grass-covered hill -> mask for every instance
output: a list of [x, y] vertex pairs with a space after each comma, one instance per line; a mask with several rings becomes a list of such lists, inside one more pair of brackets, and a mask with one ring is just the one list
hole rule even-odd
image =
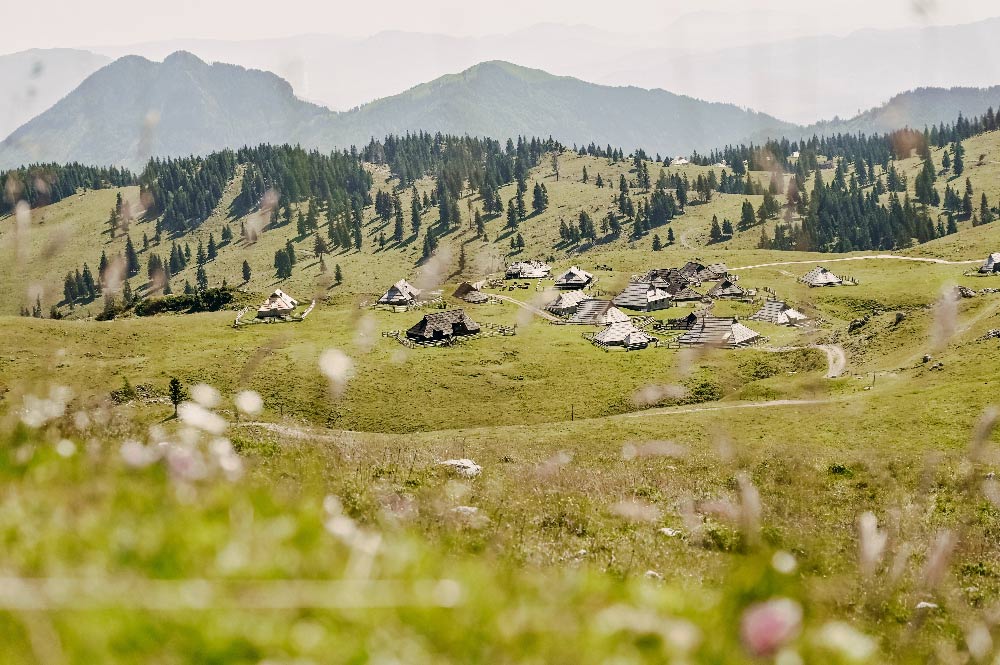
[[[0, 587], [0, 627], [6, 660], [259, 662], [269, 660], [452, 662], [685, 662], [962, 663], [993, 658], [993, 606], [1000, 600], [995, 442], [989, 408], [1000, 363], [998, 278], [966, 274], [975, 264], [864, 258], [882, 250], [843, 254], [757, 249], [761, 224], [711, 243], [712, 218], [739, 220], [745, 201], [758, 210], [765, 194], [692, 194], [682, 213], [636, 237], [630, 222], [593, 240], [563, 240], [559, 227], [620, 210], [618, 183], [650, 171], [651, 187], [628, 186], [633, 207], [653, 205], [659, 163], [562, 151], [553, 169], [555, 145], [529, 141], [515, 148], [466, 140], [448, 161], [415, 143], [371, 145], [357, 157], [265, 148], [156, 167], [122, 188], [103, 178], [75, 194], [0, 219], [0, 291], [9, 295], [0, 320], [0, 534], [5, 568]], [[486, 278], [512, 258], [549, 258], [557, 270], [576, 263], [598, 275], [595, 291], [613, 293], [646, 268], [725, 260], [745, 288], [770, 289], [814, 320], [801, 329], [746, 322], [769, 339], [760, 347], [731, 351], [660, 348], [606, 352], [581, 337], [590, 328], [552, 325], [512, 301], [471, 306], [450, 296], [459, 281]], [[106, 309], [102, 298], [60, 306], [65, 272], [125, 252], [129, 237], [144, 271], [129, 282], [149, 302], [162, 296], [145, 278], [149, 256], [217, 240], [217, 256], [202, 265], [210, 287], [235, 286], [241, 302], [255, 303], [276, 287], [318, 305], [305, 321], [232, 328], [234, 310], [94, 320]], [[362, 305], [403, 276], [485, 323], [517, 327], [515, 336], [490, 336], [449, 347], [407, 348], [382, 333], [410, 327], [424, 312], [374, 311]], [[960, 218], [955, 232], [893, 254], [950, 261], [980, 260], [1000, 242], [994, 223], [975, 226]], [[967, 137], [965, 173], [936, 179], [998, 200], [999, 132]], [[812, 290], [796, 279], [817, 264], [852, 277], [858, 285]], [[666, 166], [664, 192], [678, 202], [677, 181], [706, 179], [713, 166]], [[275, 214], [239, 202], [260, 195], [258, 183], [283, 182]], [[518, 160], [525, 172], [527, 215], [511, 230], [505, 213], [517, 195]], [[893, 161], [912, 198], [923, 161], [916, 155]], [[468, 457], [483, 467], [476, 478], [453, 475], [439, 462]], [[175, 418], [168, 385], [173, 377], [195, 398]], [[175, 294], [198, 281], [195, 259], [170, 277]], [[274, 258], [291, 243], [297, 259], [288, 278], [275, 275]], [[538, 304], [552, 295], [530, 288], [488, 292]], [[846, 372], [827, 380], [828, 360], [821, 348], [846, 354]], [[714, 313], [748, 318], [754, 304], [718, 302]], [[340, 246], [316, 258], [316, 236], [331, 240], [330, 219]], [[121, 194], [128, 231], [107, 224]], [[545, 209], [530, 213], [536, 181], [549, 196]], [[944, 298], [956, 283], [981, 292], [974, 298]], [[482, 191], [503, 202], [504, 214], [486, 214]], [[205, 197], [178, 197], [189, 175]], [[395, 194], [403, 215], [403, 240], [395, 242]], [[414, 186], [421, 203], [417, 234], [410, 218]], [[15, 316], [39, 299], [45, 318]], [[749, 180], [767, 189], [770, 171], [751, 171]], [[149, 193], [172, 194], [157, 215]], [[670, 319], [687, 311], [670, 308], [652, 316]], [[440, 223], [442, 203], [459, 220]], [[52, 303], [66, 319], [47, 319]]]

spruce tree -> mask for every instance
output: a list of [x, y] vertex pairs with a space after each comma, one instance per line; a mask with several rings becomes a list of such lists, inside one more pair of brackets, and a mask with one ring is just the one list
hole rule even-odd
[[250, 265], [247, 260], [244, 260], [242, 267], [242, 274], [244, 283], [247, 283], [251, 280], [252, 274]]

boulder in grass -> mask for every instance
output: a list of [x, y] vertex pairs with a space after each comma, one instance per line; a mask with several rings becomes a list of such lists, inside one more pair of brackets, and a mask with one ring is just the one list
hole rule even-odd
[[460, 459], [449, 459], [438, 464], [447, 468], [454, 474], [467, 478], [472, 478], [481, 474], [482, 468], [472, 460], [465, 458]]

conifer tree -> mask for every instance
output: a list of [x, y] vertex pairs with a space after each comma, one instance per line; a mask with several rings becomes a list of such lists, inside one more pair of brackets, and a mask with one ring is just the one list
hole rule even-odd
[[196, 278], [197, 290], [200, 292], [205, 292], [208, 288], [208, 277], [204, 265], [198, 265], [196, 273]]
[[248, 283], [251, 279], [252, 276], [251, 267], [247, 260], [244, 260], [242, 267], [242, 274], [244, 283]]
[[127, 238], [125, 250], [125, 265], [128, 276], [133, 276], [138, 274], [140, 270], [140, 264], [130, 236]]
[[343, 280], [343, 275], [341, 267], [338, 263], [337, 265], [336, 263], [334, 273], [334, 279], [336, 284], [341, 284]]
[[711, 222], [710, 233], [710, 243], [716, 243], [722, 241], [722, 231], [717, 216], [714, 214]]

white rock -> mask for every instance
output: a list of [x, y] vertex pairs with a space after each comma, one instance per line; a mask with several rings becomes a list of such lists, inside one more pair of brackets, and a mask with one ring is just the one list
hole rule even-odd
[[450, 459], [439, 463], [440, 466], [444, 466], [456, 474], [463, 477], [470, 478], [480, 475], [482, 468], [472, 460], [465, 458], [460, 459]]
[[665, 527], [658, 530], [658, 532], [669, 537], [676, 537], [681, 535], [680, 531], [669, 527]]
[[646, 578], [651, 579], [660, 580], [664, 579], [662, 575], [656, 571], [652, 570], [647, 570], [644, 574]]
[[465, 516], [473, 516], [477, 515], [479, 511], [478, 507], [461, 505], [463, 506], [458, 506], [452, 509], [452, 512]]
[[925, 601], [921, 601], [916, 605], [916, 609], [936, 609], [939, 607], [936, 603]]

